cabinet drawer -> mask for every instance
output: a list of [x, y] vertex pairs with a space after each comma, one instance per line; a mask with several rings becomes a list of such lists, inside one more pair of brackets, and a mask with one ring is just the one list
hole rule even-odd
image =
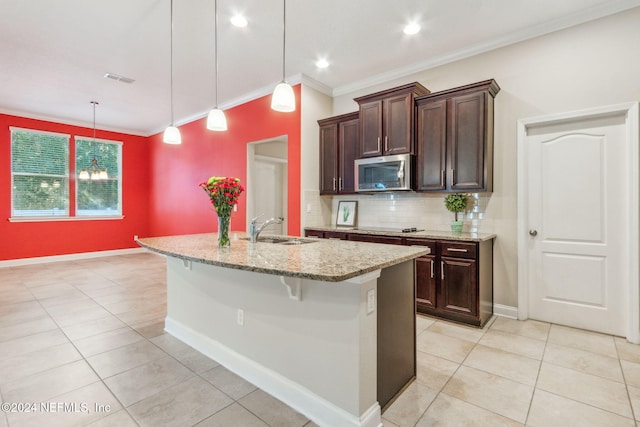
[[444, 241], [439, 242], [440, 250], [440, 255], [444, 256], [462, 258], [475, 259], [477, 256], [477, 244], [472, 242]]
[[373, 235], [366, 235], [353, 233], [349, 235], [348, 239], [354, 241], [369, 242], [374, 243], [391, 244], [402, 245], [402, 238], [400, 237], [389, 236]]
[[325, 231], [324, 234], [324, 238], [326, 239], [330, 239], [347, 240], [347, 233], [345, 232], [341, 232]]
[[323, 238], [324, 236], [324, 232], [319, 230], [305, 230], [305, 237], [310, 237]]
[[416, 238], [406, 238], [405, 241], [405, 245], [412, 246], [416, 245], [419, 246], [428, 246], [431, 251], [431, 255], [435, 255], [436, 253], [436, 241]]

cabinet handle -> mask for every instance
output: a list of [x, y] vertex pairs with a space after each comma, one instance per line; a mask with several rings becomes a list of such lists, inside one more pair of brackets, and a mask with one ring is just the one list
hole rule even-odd
[[339, 190], [343, 190], [344, 188], [343, 184], [343, 180], [341, 176], [338, 180], [339, 184], [338, 186]]
[[467, 253], [468, 251], [467, 249], [451, 248], [447, 248], [446, 251], [454, 252], [458, 252]]
[[435, 261], [431, 260], [431, 277], [433, 280], [434, 276], [434, 262]]
[[444, 263], [445, 262], [441, 261], [441, 279], [444, 280], [445, 278], [444, 267]]
[[384, 150], [387, 151], [388, 151], [388, 136], [385, 136], [385, 145]]
[[336, 191], [336, 179], [334, 176], [333, 181], [333, 191]]
[[454, 169], [452, 169], [452, 183], [451, 181], [452, 186], [456, 184], [457, 184], [456, 177], [456, 170]]
[[446, 172], [445, 170], [441, 170], [441, 175], [440, 186], [443, 187], [445, 186]]
[[380, 144], [381, 140], [380, 142], [380, 137], [377, 137], [377, 151], [380, 152], [381, 150], [381, 146]]

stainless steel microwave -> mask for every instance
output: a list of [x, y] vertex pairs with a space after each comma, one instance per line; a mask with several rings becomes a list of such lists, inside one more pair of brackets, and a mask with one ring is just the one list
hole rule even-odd
[[355, 160], [355, 174], [356, 192], [394, 191], [411, 190], [411, 178], [413, 157], [409, 154], [402, 154], [400, 155], [382, 156]]

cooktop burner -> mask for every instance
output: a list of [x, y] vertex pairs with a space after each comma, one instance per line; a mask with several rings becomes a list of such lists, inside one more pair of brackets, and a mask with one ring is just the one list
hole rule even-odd
[[419, 229], [415, 227], [397, 228], [375, 227], [359, 227], [356, 229], [364, 231], [377, 231], [386, 232], [405, 233], [409, 233], [413, 232], [424, 231], [423, 229]]

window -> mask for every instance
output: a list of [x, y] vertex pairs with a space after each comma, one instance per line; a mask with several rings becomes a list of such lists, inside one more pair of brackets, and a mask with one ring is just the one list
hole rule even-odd
[[96, 140], [85, 138], [75, 137], [75, 164], [76, 172], [90, 168], [95, 157], [101, 169], [106, 169], [109, 179], [97, 180], [76, 180], [76, 216], [121, 216], [122, 209], [121, 196], [121, 161], [122, 143], [114, 141]]
[[11, 127], [11, 153], [12, 217], [56, 217], [69, 215], [69, 135], [15, 128]]

